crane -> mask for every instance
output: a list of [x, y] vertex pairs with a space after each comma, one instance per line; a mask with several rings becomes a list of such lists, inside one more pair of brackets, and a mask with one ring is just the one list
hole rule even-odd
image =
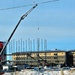
[[[12, 37], [18, 27], [22, 20], [24, 20], [33, 9], [37, 7], [36, 6], [39, 4], [35, 4], [32, 8], [23, 15], [21, 17], [14, 29], [9, 37], [7, 41], [3, 47], [0, 53], [0, 57], [1, 57], [4, 51]], [[0, 64], [4, 63], [2, 62], [4, 61], [0, 60]]]

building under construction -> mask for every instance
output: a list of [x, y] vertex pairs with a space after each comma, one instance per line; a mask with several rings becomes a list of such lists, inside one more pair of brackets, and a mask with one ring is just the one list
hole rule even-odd
[[13, 64], [16, 65], [21, 65], [28, 64], [33, 66], [37, 66], [37, 65], [41, 66], [48, 65], [52, 66], [56, 65], [67, 66], [72, 66], [70, 67], [75, 66], [75, 50], [69, 50], [69, 51], [54, 49], [56, 50], [51, 50], [41, 51], [37, 52], [39, 51], [29, 52], [30, 51], [26, 52], [17, 52], [12, 54], [12, 59], [13, 57], [12, 61], [13, 59]]
[[40, 66], [49, 65], [66, 65], [67, 63], [66, 59], [67, 61], [67, 55], [66, 51], [62, 50], [64, 51], [58, 50], [53, 50], [55, 51], [51, 50], [49, 50], [47, 51], [33, 52], [17, 52], [12, 54], [13, 59], [14, 63], [14, 65], [21, 65], [28, 64], [33, 66], [37, 66], [39, 63]]
[[39, 39], [39, 38], [35, 40], [35, 39], [32, 40], [28, 38], [28, 39], [24, 41], [25, 40], [20, 39], [22, 40], [15, 41], [15, 40], [10, 41], [9, 46], [9, 54], [7, 54], [7, 56], [10, 55], [12, 58], [13, 59], [9, 61], [13, 62], [13, 65], [21, 65], [28, 64], [32, 66], [36, 66], [41, 65], [39, 66], [50, 65], [55, 65], [70, 66], [74, 66], [75, 64], [75, 50], [68, 50], [70, 51], [56, 49], [48, 50], [47, 49], [47, 40], [45, 39]]

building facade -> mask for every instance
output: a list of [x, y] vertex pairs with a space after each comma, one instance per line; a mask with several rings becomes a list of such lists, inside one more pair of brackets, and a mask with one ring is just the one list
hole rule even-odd
[[[0, 61], [2, 61], [6, 60], [6, 47], [5, 49], [2, 53], [0, 57]], [[1, 51], [2, 50], [5, 43], [5, 42], [0, 41], [0, 53]]]
[[54, 50], [56, 51], [46, 52], [46, 57], [48, 62], [50, 63], [54, 63], [60, 65], [62, 65], [66, 63], [66, 52], [64, 51], [59, 50], [61, 51], [58, 50]]
[[55, 50], [51, 51], [53, 50], [49, 50], [47, 51], [32, 52], [19, 52], [13, 53], [13, 57], [14, 65], [16, 64], [17, 65], [21, 64], [19, 65], [23, 64], [21, 65], [25, 64], [34, 65], [32, 66], [41, 65], [49, 65], [53, 64], [60, 65], [66, 64], [66, 58], [67, 54], [66, 56], [66, 51], [62, 50], [64, 51], [59, 50]]
[[70, 50], [66, 53], [68, 53], [67, 56], [68, 54], [67, 58], [68, 60], [66, 61], [68, 61], [67, 65], [69, 62], [70, 66], [75, 66], [75, 50]]

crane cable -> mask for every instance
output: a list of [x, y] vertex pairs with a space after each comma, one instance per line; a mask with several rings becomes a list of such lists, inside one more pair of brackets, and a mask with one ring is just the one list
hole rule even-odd
[[[28, 6], [35, 5], [35, 2], [34, 0], [34, 4], [30, 4], [21, 6], [12, 7], [0, 9], [0, 11], [5, 10], [13, 9], [20, 8]], [[50, 1], [51, 0], [43, 2], [36, 3], [37, 4], [42, 4], [51, 2], [60, 1], [58, 0], [54, 0]]]

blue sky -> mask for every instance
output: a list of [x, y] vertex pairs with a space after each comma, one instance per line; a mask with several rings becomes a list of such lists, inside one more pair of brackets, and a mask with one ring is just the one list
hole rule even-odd
[[[42, 39], [46, 39], [47, 41], [48, 48], [46, 49], [55, 49], [55, 48], [63, 50], [63, 49], [66, 50], [71, 49], [75, 49], [75, 0], [59, 0], [59, 1], [47, 3], [39, 5], [23, 20], [15, 33], [11, 40], [14, 39], [29, 39], [27, 38], [34, 39], [38, 38]], [[19, 6], [27, 5], [29, 4], [33, 4], [33, 1], [35, 1], [35, 3], [41, 2], [48, 1], [48, 0], [19, 0], [1, 0], [0, 3], [0, 40], [2, 41], [6, 41], [10, 35], [12, 31], [16, 25], [22, 15], [28, 11], [32, 6], [28, 6], [21, 8], [6, 10], [1, 10], [1, 9], [14, 7]], [[38, 29], [39, 27], [39, 31]]]

